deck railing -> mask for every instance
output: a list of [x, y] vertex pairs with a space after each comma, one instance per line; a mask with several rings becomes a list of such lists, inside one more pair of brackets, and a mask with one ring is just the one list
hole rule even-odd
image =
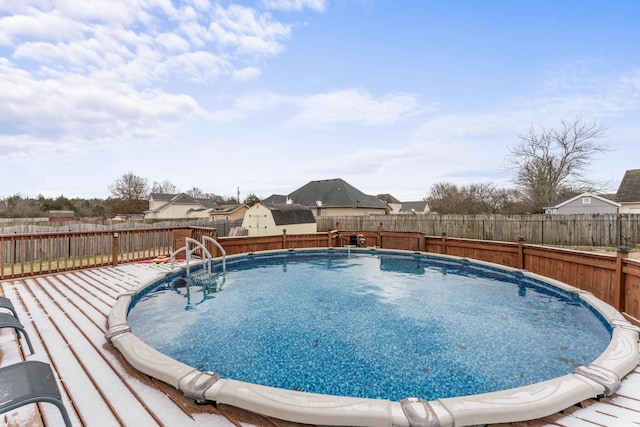
[[[165, 255], [183, 246], [187, 237], [201, 241], [204, 235], [215, 238], [225, 250], [227, 255], [268, 250], [325, 247], [340, 247], [354, 243], [369, 247], [429, 252], [480, 260], [525, 270], [561, 281], [593, 294], [622, 312], [635, 322], [640, 318], [640, 261], [628, 259], [628, 248], [622, 247], [613, 255], [528, 244], [523, 240], [507, 242], [451, 238], [446, 235], [430, 236], [415, 232], [385, 232], [380, 226], [377, 231], [335, 230], [322, 233], [273, 235], [269, 236], [217, 237], [216, 229], [201, 227], [180, 227], [176, 228], [111, 231], [0, 235], [0, 279], [5, 279], [147, 260]], [[221, 255], [217, 247], [207, 242], [206, 247], [214, 257]]]
[[173, 250], [173, 237], [175, 228], [159, 228], [155, 229], [136, 229], [112, 231], [66, 232], [0, 235], [0, 279], [29, 276], [84, 268], [95, 267], [142, 260], [168, 254]]

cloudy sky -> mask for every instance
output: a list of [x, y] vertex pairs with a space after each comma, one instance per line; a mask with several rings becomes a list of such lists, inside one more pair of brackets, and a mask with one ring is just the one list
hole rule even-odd
[[183, 191], [195, 187], [217, 195], [255, 194], [261, 197], [290, 192], [312, 180], [342, 178], [368, 194], [389, 193], [404, 201], [423, 199], [435, 182], [471, 183], [492, 182], [507, 188], [514, 173], [504, 168], [507, 151], [532, 127], [548, 127], [579, 117], [607, 128], [611, 152], [592, 162], [589, 176], [609, 182], [614, 192], [625, 170], [640, 167], [640, 2], [633, 0], [522, 0], [460, 1], [404, 0], [0, 0], [0, 196], [109, 197], [108, 186], [128, 171], [156, 182], [168, 180]]

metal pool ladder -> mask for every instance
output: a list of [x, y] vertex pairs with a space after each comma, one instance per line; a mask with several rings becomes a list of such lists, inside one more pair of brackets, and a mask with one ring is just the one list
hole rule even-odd
[[223, 278], [223, 283], [226, 272], [226, 251], [216, 240], [208, 236], [202, 236], [202, 242], [200, 242], [195, 239], [188, 237], [185, 240], [185, 246], [171, 253], [170, 260], [170, 264], [172, 269], [174, 268], [176, 255], [184, 250], [186, 254], [185, 259], [187, 276], [189, 274], [194, 252], [200, 250], [202, 253], [202, 259], [205, 259], [206, 266], [206, 270], [209, 280], [211, 280], [211, 268], [212, 254], [206, 249], [205, 242], [211, 242], [219, 249], [222, 254]]

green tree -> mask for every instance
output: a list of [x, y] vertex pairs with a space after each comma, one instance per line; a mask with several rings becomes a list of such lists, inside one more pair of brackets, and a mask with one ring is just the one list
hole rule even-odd
[[76, 210], [74, 202], [63, 195], [61, 195], [57, 198], [55, 200], [51, 198], [46, 198], [40, 194], [38, 197], [38, 201], [40, 205], [40, 210], [43, 212], [48, 212], [52, 210]]
[[257, 198], [259, 197], [252, 193], [251, 193], [244, 199], [243, 203], [251, 207], [260, 202], [260, 198]]

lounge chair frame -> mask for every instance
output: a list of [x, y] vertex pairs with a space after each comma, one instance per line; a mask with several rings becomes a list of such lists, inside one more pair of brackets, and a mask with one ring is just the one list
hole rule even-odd
[[28, 404], [42, 402], [54, 404], [58, 407], [66, 427], [72, 426], [68, 413], [64, 405], [54, 372], [49, 364], [38, 361], [25, 361], [0, 368], [0, 413], [5, 413]]
[[23, 326], [17, 318], [10, 314], [6, 313], [0, 313], [0, 328], [11, 328], [15, 329], [19, 338], [21, 334], [25, 339], [27, 343], [30, 350], [31, 354], [34, 354], [34, 350], [32, 344], [28, 335]]
[[0, 296], [0, 308], [4, 308], [7, 309], [12, 312], [12, 313], [15, 318], [19, 320], [19, 318], [11, 300], [9, 298], [2, 296]]

